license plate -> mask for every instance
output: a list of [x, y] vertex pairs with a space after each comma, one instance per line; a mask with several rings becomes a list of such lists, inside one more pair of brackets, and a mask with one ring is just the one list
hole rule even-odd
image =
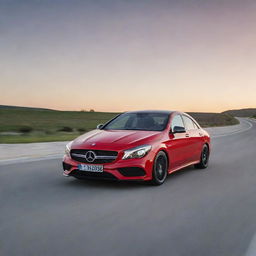
[[95, 172], [103, 172], [103, 165], [88, 165], [80, 164], [79, 163], [78, 168], [80, 171]]

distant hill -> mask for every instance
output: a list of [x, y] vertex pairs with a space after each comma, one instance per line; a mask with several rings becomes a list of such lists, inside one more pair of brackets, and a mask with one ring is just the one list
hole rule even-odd
[[249, 117], [256, 116], [256, 108], [245, 108], [247, 109], [242, 109], [230, 110], [222, 112], [225, 114], [227, 114], [237, 117]]
[[234, 125], [239, 123], [237, 119], [234, 118], [234, 117], [227, 113], [215, 113], [197, 112], [186, 112], [190, 115], [203, 127], [219, 126]]
[[0, 109], [6, 109], [21, 110], [31, 110], [40, 111], [44, 110], [55, 111], [57, 110], [55, 110], [44, 108], [29, 107], [19, 106], [4, 105], [0, 105]]

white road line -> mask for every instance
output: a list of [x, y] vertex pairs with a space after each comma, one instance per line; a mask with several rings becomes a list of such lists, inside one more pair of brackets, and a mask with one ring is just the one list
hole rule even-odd
[[246, 256], [255, 256], [256, 254], [256, 234], [255, 234], [252, 240], [251, 241], [251, 242], [248, 249], [246, 253]]
[[242, 121], [247, 122], [245, 123], [249, 124], [249, 127], [245, 128], [246, 129], [241, 129], [237, 131], [226, 134], [216, 135], [211, 136], [212, 138], [216, 138], [223, 137], [236, 134], [244, 132], [250, 130], [253, 126], [249, 121], [245, 120]]

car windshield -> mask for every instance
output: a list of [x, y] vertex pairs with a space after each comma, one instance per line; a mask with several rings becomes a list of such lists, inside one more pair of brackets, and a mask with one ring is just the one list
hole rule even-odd
[[144, 113], [138, 113], [125, 113], [120, 115], [108, 123], [102, 128], [105, 130], [135, 130], [156, 131], [161, 131], [165, 129], [168, 122], [169, 116], [168, 114], [164, 113], [152, 113], [148, 112]]

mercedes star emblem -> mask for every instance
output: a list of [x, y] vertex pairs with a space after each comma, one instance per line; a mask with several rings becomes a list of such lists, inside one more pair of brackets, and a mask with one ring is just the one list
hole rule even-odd
[[92, 151], [88, 151], [85, 155], [86, 160], [89, 162], [93, 162], [96, 158], [96, 154]]

